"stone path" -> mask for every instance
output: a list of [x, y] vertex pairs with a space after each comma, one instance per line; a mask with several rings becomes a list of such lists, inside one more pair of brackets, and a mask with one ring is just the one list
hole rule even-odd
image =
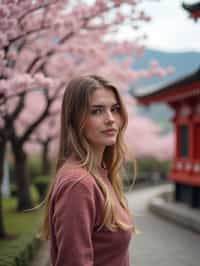
[[199, 254], [200, 250], [199, 246], [200, 242], [200, 234], [189, 230], [179, 225], [173, 223], [161, 217], [155, 215], [150, 212], [148, 206], [149, 204], [155, 196], [169, 189], [171, 185], [168, 185], [142, 189], [128, 194], [129, 207], [134, 211], [137, 228], [140, 230], [139, 234], [134, 236], [131, 242], [130, 248], [131, 262], [131, 266], [199, 266]]

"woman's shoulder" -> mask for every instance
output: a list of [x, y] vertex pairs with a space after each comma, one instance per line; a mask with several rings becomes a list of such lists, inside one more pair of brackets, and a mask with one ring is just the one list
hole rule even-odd
[[92, 189], [95, 185], [96, 184], [94, 179], [92, 175], [84, 168], [79, 166], [75, 166], [63, 165], [59, 170], [56, 175], [55, 189], [57, 190], [57, 189], [62, 187], [79, 185], [80, 186], [85, 186], [88, 190]]

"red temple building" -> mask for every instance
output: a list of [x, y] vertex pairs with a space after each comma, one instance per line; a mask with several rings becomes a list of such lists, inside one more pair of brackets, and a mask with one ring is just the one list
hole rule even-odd
[[175, 132], [175, 148], [173, 161], [171, 170], [169, 174], [169, 179], [175, 183], [175, 200], [177, 201], [186, 203], [190, 206], [196, 208], [200, 208], [200, 68], [198, 70], [182, 78], [163, 86], [151, 89], [151, 91], [145, 92], [139, 91], [135, 93], [135, 96], [139, 102], [145, 105], [149, 105], [153, 103], [163, 102], [170, 106], [175, 111], [172, 120]]
[[193, 4], [189, 4], [183, 3], [182, 6], [184, 9], [190, 13], [190, 15], [195, 21], [199, 19], [197, 18], [200, 18], [200, 3], [198, 0], [198, 2]]

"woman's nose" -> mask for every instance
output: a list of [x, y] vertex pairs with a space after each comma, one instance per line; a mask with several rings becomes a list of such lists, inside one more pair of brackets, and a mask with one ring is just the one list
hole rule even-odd
[[109, 122], [114, 122], [114, 117], [111, 111], [107, 111], [106, 114], [106, 121]]

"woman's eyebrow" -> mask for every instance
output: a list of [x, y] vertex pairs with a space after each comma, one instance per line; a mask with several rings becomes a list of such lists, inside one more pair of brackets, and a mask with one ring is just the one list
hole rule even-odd
[[[95, 105], [91, 105], [92, 108], [102, 108], [107, 106], [102, 104], [97, 104]], [[119, 103], [117, 102], [115, 103], [114, 103], [111, 105], [112, 107], [117, 106], [119, 106]]]

